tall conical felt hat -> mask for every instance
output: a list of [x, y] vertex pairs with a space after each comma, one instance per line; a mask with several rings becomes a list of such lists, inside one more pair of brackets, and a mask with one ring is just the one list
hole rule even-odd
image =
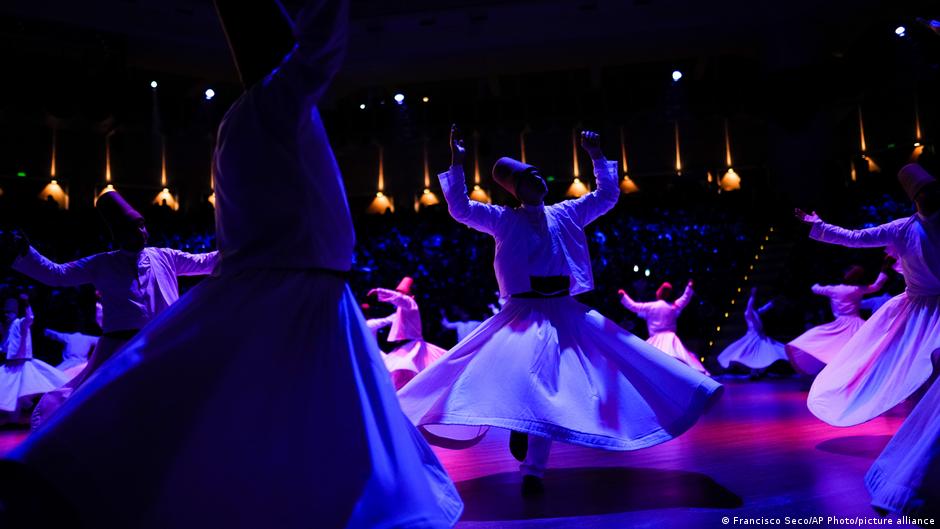
[[96, 204], [96, 208], [109, 226], [113, 228], [117, 225], [126, 224], [133, 224], [139, 222], [145, 218], [137, 211], [116, 191], [110, 191], [101, 195], [98, 199]]
[[664, 299], [664, 295], [665, 295], [667, 291], [671, 295], [673, 288], [670, 282], [665, 282], [657, 289], [656, 294], [657, 299]]
[[865, 273], [865, 269], [858, 265], [852, 265], [845, 271], [844, 278], [845, 283], [849, 285], [861, 285], [863, 282]]
[[912, 201], [923, 188], [932, 183], [937, 182], [937, 180], [919, 165], [915, 163], [910, 163], [901, 168], [898, 174], [898, 178], [902, 187], [907, 195]]
[[404, 294], [411, 295], [411, 288], [413, 284], [414, 280], [410, 277], [407, 276], [402, 279], [398, 285], [395, 290]]
[[508, 157], [502, 157], [493, 165], [492, 174], [494, 180], [505, 189], [514, 196], [516, 196], [516, 188], [519, 176], [525, 171], [535, 168], [533, 166]]

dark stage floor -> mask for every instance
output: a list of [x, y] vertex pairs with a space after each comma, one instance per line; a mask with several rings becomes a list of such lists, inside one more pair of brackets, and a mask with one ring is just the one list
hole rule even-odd
[[[814, 418], [805, 407], [807, 382], [795, 379], [751, 381], [725, 377], [726, 392], [715, 408], [684, 436], [660, 446], [635, 452], [611, 452], [554, 444], [543, 498], [531, 501], [520, 498], [517, 464], [508, 451], [508, 433], [494, 428], [478, 446], [462, 451], [436, 450], [459, 488], [466, 507], [459, 528], [664, 528], [735, 527], [743, 523], [723, 525], [722, 518], [780, 518], [780, 526], [786, 526], [786, 518], [823, 517], [822, 523], [799, 527], [846, 527], [826, 521], [826, 517], [875, 517], [862, 480], [866, 470], [904, 419], [899, 411], [853, 428], [833, 428]], [[26, 437], [23, 431], [0, 430], [0, 456]]]

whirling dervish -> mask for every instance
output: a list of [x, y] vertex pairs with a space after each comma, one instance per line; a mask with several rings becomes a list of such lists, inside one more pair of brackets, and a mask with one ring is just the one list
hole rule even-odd
[[822, 242], [860, 248], [889, 246], [899, 256], [907, 289], [879, 308], [817, 376], [809, 393], [808, 406], [811, 412], [824, 421], [835, 426], [849, 426], [865, 422], [889, 410], [909, 397], [929, 379], [934, 369], [934, 356], [940, 348], [940, 184], [918, 164], [908, 164], [897, 175], [908, 198], [917, 206], [917, 214], [879, 226], [858, 230], [849, 230], [823, 222], [816, 213], [809, 214], [796, 210], [797, 218], [811, 225], [810, 237]]
[[317, 106], [340, 65], [346, 42], [349, 1], [308, 0], [292, 22], [278, 2], [217, 0], [216, 5], [246, 91], [235, 101], [220, 124], [214, 157], [217, 235], [221, 258], [217, 271], [156, 318], [80, 387], [50, 422], [13, 451], [9, 456], [43, 478], [78, 513], [76, 526], [102, 528], [276, 527], [280, 529], [393, 527], [400, 528], [445, 528], [454, 525], [462, 510], [462, 501], [432, 451], [403, 414], [376, 346], [346, 280], [351, 266], [355, 239], [343, 182]]
[[477, 443], [491, 426], [511, 430], [510, 450], [521, 463], [523, 495], [540, 494], [552, 440], [608, 450], [636, 450], [671, 440], [690, 428], [720, 393], [723, 386], [665, 355], [579, 302], [572, 296], [592, 290], [594, 283], [584, 227], [614, 207], [619, 195], [615, 162], [609, 165], [601, 150], [598, 134], [583, 131], [580, 144], [592, 160], [598, 189], [579, 198], [545, 206], [547, 185], [538, 168], [507, 157], [497, 160], [492, 177], [523, 204], [516, 208], [485, 204], [469, 200], [463, 169], [465, 146], [454, 126], [451, 132], [452, 166], [439, 177], [450, 214], [459, 222], [496, 238], [494, 265], [501, 296], [509, 298], [500, 312], [486, 321], [436, 363], [420, 373], [398, 393], [404, 412], [437, 444], [457, 448]]
[[829, 298], [831, 310], [835, 319], [831, 322], [816, 326], [786, 344], [786, 351], [791, 363], [798, 372], [810, 375], [818, 374], [835, 356], [865, 323], [860, 314], [863, 297], [881, 290], [888, 278], [885, 272], [895, 261], [886, 255], [882, 270], [873, 284], [864, 283], [865, 269], [857, 265], [850, 266], [846, 271], [841, 284], [824, 286], [816, 284], [810, 288], [814, 294]]
[[393, 383], [396, 389], [400, 389], [418, 373], [426, 368], [447, 352], [446, 350], [423, 340], [422, 325], [419, 307], [412, 293], [414, 281], [411, 277], [404, 277], [395, 290], [380, 288], [372, 289], [367, 295], [376, 296], [379, 301], [389, 303], [396, 307], [395, 313], [389, 317], [379, 320], [383, 326], [387, 325], [391, 326], [387, 340], [391, 342], [404, 342], [383, 356], [385, 364], [391, 374]]
[[780, 361], [787, 362], [787, 356], [783, 344], [766, 335], [764, 330], [761, 315], [773, 308], [774, 302], [770, 301], [758, 308], [756, 304], [757, 289], [752, 287], [744, 314], [747, 330], [745, 335], [725, 348], [718, 356], [718, 362], [723, 368], [728, 369], [734, 364], [738, 364], [752, 371], [752, 375], [759, 375], [774, 363]]
[[667, 355], [680, 361], [706, 375], [710, 374], [695, 354], [687, 349], [677, 335], [677, 324], [679, 316], [690, 302], [693, 295], [693, 282], [689, 280], [682, 295], [674, 301], [669, 301], [673, 293], [673, 286], [665, 281], [656, 291], [656, 301], [648, 302], [636, 302], [622, 289], [618, 291], [622, 305], [642, 318], [647, 322], [649, 336], [647, 342]]

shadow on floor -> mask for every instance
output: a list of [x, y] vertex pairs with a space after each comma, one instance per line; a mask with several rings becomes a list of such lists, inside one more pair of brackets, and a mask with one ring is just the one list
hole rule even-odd
[[523, 499], [520, 494], [521, 476], [517, 473], [502, 473], [457, 483], [457, 487], [466, 505], [462, 521], [491, 521], [574, 517], [671, 508], [737, 508], [743, 505], [742, 499], [704, 474], [678, 470], [612, 467], [595, 468], [549, 469], [545, 477], [546, 492], [537, 499]]
[[833, 438], [821, 442], [816, 445], [816, 449], [822, 451], [842, 455], [871, 459], [875, 459], [881, 452], [891, 439], [892, 435], [858, 435]]

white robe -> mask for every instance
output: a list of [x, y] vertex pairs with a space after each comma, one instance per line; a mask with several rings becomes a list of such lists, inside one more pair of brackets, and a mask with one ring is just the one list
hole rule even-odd
[[847, 285], [843, 284], [827, 286], [816, 284], [811, 287], [812, 293], [830, 298], [831, 310], [835, 319], [831, 322], [813, 327], [787, 344], [786, 351], [794, 368], [799, 372], [812, 375], [819, 373], [835, 356], [864, 324], [860, 311], [864, 296], [879, 291], [884, 285], [889, 277], [882, 272], [873, 284], [867, 285]]
[[433, 453], [401, 411], [376, 344], [341, 273], [352, 261], [353, 231], [340, 175], [316, 106], [339, 64], [345, 40], [348, 3], [337, 1], [309, 1], [294, 22], [298, 45], [268, 78], [251, 87], [229, 110], [220, 128], [215, 163], [218, 232], [222, 260], [217, 272], [156, 318], [82, 386], [49, 423], [27, 439], [10, 456], [33, 467], [75, 507], [85, 527], [104, 528], [363, 528], [367, 527], [438, 528], [453, 526], [462, 511], [462, 502]]
[[718, 357], [718, 363], [727, 370], [734, 362], [751, 369], [764, 369], [779, 361], [787, 361], [787, 356], [783, 344], [767, 336], [764, 330], [760, 315], [772, 308], [774, 302], [770, 302], [759, 308], [755, 308], [755, 300], [753, 296], [749, 299], [744, 315], [747, 328], [747, 332], [743, 337], [726, 347]]
[[[548, 206], [510, 208], [469, 201], [462, 169], [454, 166], [440, 178], [449, 211], [456, 220], [496, 238], [495, 269], [501, 293], [510, 298], [501, 311], [480, 326], [433, 365], [421, 372], [398, 393], [404, 411], [434, 443], [459, 448], [478, 442], [490, 426], [516, 430], [544, 438], [611, 450], [634, 450], [664, 442], [689, 429], [722, 389], [719, 384], [666, 356], [571, 297], [529, 298], [512, 296], [531, 291], [529, 276], [568, 275], [574, 294], [594, 288], [583, 227], [613, 207], [619, 195], [615, 162], [609, 166], [603, 158], [594, 161], [597, 190], [582, 197]], [[547, 450], [540, 450], [542, 461], [526, 463], [542, 468]]]
[[669, 356], [678, 360], [704, 374], [709, 374], [694, 352], [689, 351], [677, 336], [677, 321], [681, 313], [691, 300], [693, 293], [691, 286], [687, 285], [682, 295], [672, 303], [662, 300], [650, 302], [636, 302], [626, 295], [622, 296], [621, 301], [625, 308], [635, 313], [647, 322], [649, 336], [647, 342]]
[[384, 362], [392, 376], [396, 389], [400, 389], [415, 375], [429, 366], [446, 353], [446, 350], [423, 340], [422, 327], [419, 306], [414, 298], [394, 290], [379, 288], [375, 290], [379, 301], [389, 303], [396, 307], [396, 312], [390, 316], [391, 327], [387, 341], [393, 342], [406, 341], [384, 356]]
[[179, 298], [178, 276], [204, 275], [212, 272], [218, 261], [218, 252], [192, 254], [173, 249], [147, 247], [138, 252], [119, 250], [101, 253], [63, 264], [54, 263], [30, 246], [27, 254], [15, 259], [13, 269], [49, 286], [64, 287], [91, 284], [102, 294], [101, 304], [104, 308], [101, 325], [105, 334], [98, 342], [90, 359], [81, 371], [70, 378], [68, 384], [43, 396], [35, 408], [31, 422], [34, 429], [44, 423], [96, 369], [113, 356], [127, 342], [125, 338], [108, 336], [108, 333], [140, 330]]
[[46, 337], [63, 345], [63, 349], [62, 353], [63, 361], [55, 367], [63, 371], [72, 370], [80, 366], [84, 366], [88, 362], [89, 356], [99, 341], [100, 337], [88, 335], [79, 332], [67, 333], [47, 329], [43, 332]]
[[940, 378], [932, 385], [873, 464], [865, 477], [867, 487], [872, 496], [872, 505], [888, 511], [912, 515], [925, 514], [936, 514], [940, 509]]
[[13, 413], [18, 411], [22, 398], [41, 394], [54, 390], [67, 382], [68, 378], [63, 372], [40, 360], [33, 358], [31, 328], [34, 320], [32, 310], [27, 308], [26, 316], [12, 320], [2, 343], [2, 349], [7, 360], [0, 368], [0, 411]]
[[940, 211], [928, 218], [917, 215], [872, 228], [859, 230], [848, 230], [821, 222], [814, 224], [810, 236], [817, 240], [850, 247], [878, 247], [889, 246], [898, 253], [906, 282], [906, 291], [892, 299], [875, 312], [817, 376], [809, 393], [808, 406], [811, 412], [824, 421], [835, 426], [849, 426], [866, 422], [892, 408], [910, 396], [927, 381], [933, 371], [933, 357], [940, 348]]

